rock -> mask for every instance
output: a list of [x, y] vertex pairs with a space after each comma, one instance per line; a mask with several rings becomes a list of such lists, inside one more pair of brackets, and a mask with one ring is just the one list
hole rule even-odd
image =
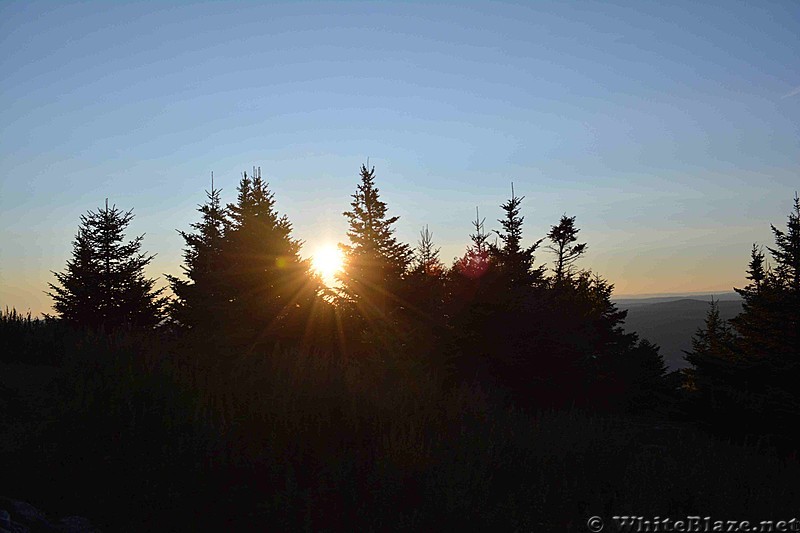
[[30, 533], [29, 529], [11, 520], [9, 512], [3, 509], [0, 509], [0, 533]]
[[54, 531], [53, 527], [49, 522], [45, 514], [33, 506], [25, 502], [11, 499], [10, 512], [12, 519], [16, 522], [36, 530], [50, 531]]
[[65, 517], [55, 522], [50, 521], [44, 513], [32, 505], [23, 501], [0, 497], [0, 533], [96, 533], [97, 531], [88, 519], [78, 516], [71, 516]]

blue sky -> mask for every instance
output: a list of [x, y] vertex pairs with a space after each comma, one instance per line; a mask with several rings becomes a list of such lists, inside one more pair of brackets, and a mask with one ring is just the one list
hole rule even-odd
[[67, 260], [80, 215], [108, 200], [136, 213], [129, 235], [146, 233], [144, 248], [157, 255], [149, 274], [179, 273], [182, 242], [176, 231], [194, 222], [212, 171], [226, 201], [233, 201], [240, 173], [258, 165], [274, 190], [279, 211], [288, 215], [307, 255], [324, 242], [345, 240], [347, 210], [361, 164], [369, 158], [390, 213], [398, 215], [397, 236], [413, 244], [422, 225], [428, 224], [447, 264], [464, 251], [476, 205], [494, 230], [512, 181], [524, 200], [525, 232], [529, 242], [544, 235], [563, 213], [574, 215], [590, 251], [582, 262], [615, 283], [618, 295], [721, 290], [742, 285], [750, 245], [771, 243], [770, 223], [783, 226], [795, 190], [800, 188], [800, 8], [796, 2], [623, 3], [567, 2], [484, 3], [360, 2], [82, 3], [0, 2], [0, 305], [46, 312], [51, 302], [42, 292]]

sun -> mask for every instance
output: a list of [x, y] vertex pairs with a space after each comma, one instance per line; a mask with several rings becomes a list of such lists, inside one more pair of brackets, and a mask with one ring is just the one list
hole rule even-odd
[[334, 244], [327, 244], [318, 248], [312, 257], [312, 265], [314, 269], [328, 286], [332, 286], [336, 284], [336, 274], [343, 269], [344, 258], [340, 249]]

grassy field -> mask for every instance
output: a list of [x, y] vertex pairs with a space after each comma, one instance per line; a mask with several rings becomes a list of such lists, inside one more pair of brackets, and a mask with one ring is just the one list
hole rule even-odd
[[198, 352], [190, 347], [131, 337], [88, 339], [69, 352], [59, 367], [5, 363], [0, 370], [0, 408], [5, 421], [0, 453], [6, 495], [27, 501], [54, 515], [79, 514], [106, 530], [189, 530], [200, 527], [284, 530], [375, 530], [455, 528], [519, 531], [585, 531], [586, 517], [636, 514], [681, 517], [688, 514], [757, 520], [791, 515], [800, 499], [800, 464], [764, 449], [724, 443], [694, 428], [654, 418], [602, 414], [576, 410], [523, 412], [477, 386], [446, 388], [411, 362], [343, 361], [318, 354], [284, 350], [249, 356]]

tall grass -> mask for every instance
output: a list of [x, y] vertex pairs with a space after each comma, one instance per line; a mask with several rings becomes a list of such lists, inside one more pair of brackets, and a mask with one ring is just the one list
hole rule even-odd
[[507, 405], [492, 392], [473, 384], [447, 389], [421, 365], [390, 353], [359, 361], [287, 348], [243, 355], [189, 341], [129, 333], [85, 336], [63, 354], [60, 375], [48, 392], [49, 412], [39, 414], [48, 422], [10, 455], [1, 467], [17, 481], [18, 496], [61, 512], [88, 516], [110, 530], [219, 528], [297, 530], [375, 530], [451, 528], [551, 531], [583, 531], [590, 515], [643, 514], [680, 517], [688, 513], [762, 519], [793, 512], [800, 496], [798, 463], [718, 441], [689, 427], [666, 426], [655, 420], [605, 416], [582, 411], [524, 411]]
[[59, 355], [73, 340], [66, 328], [56, 320], [45, 318], [33, 318], [30, 312], [23, 314], [14, 309], [7, 308], [0, 310], [0, 363], [24, 362], [30, 364], [57, 364]]

